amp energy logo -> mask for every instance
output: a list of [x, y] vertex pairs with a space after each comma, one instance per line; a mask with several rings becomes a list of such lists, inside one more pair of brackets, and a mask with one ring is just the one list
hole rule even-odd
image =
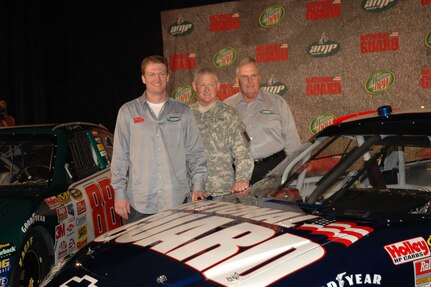
[[339, 52], [341, 48], [339, 43], [335, 42], [336, 41], [329, 40], [325, 33], [326, 32], [323, 32], [319, 40], [319, 41], [314, 42], [307, 48], [307, 52], [310, 56], [317, 57], [326, 57], [334, 55]]
[[363, 0], [361, 4], [361, 6], [365, 11], [374, 12], [382, 12], [387, 10], [395, 6], [398, 2], [398, 0]]
[[176, 21], [178, 22], [173, 23], [168, 29], [169, 34], [173, 36], [184, 36], [190, 34], [194, 29], [194, 25], [192, 22], [186, 21], [185, 21], [181, 18]]

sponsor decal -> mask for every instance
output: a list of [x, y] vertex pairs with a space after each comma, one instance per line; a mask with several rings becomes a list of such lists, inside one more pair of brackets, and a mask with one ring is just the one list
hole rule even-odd
[[328, 287], [332, 287], [355, 286], [361, 286], [365, 285], [370, 286], [374, 285], [375, 286], [381, 286], [382, 284], [382, 276], [379, 274], [357, 273], [353, 274], [348, 274], [347, 272], [338, 273], [334, 281], [329, 282], [325, 285], [324, 286]]
[[430, 251], [429, 247], [423, 237], [417, 237], [395, 243], [387, 245], [384, 247], [386, 251], [390, 256], [394, 264], [394, 265], [398, 265], [413, 261], [419, 259], [430, 256]]
[[315, 20], [331, 18], [340, 17], [341, 15], [341, 0], [320, 0], [316, 1], [308, 2], [306, 4], [306, 19], [309, 20]]
[[426, 68], [421, 70], [421, 85], [422, 89], [427, 89], [431, 88], [431, 68]]
[[75, 276], [70, 279], [59, 286], [64, 287], [79, 286], [82, 284], [78, 284], [84, 281], [86, 281], [85, 286], [90, 287], [97, 287], [96, 282], [97, 284], [98, 280], [88, 275], [84, 275], [82, 278], [80, 277]]
[[[172, 96], [175, 100], [183, 103], [190, 104], [195, 102], [196, 100], [196, 94], [193, 88], [189, 85], [184, 85], [175, 89], [175, 90]], [[168, 117], [168, 121], [172, 121], [174, 120], [171, 120]], [[175, 120], [176, 121], [180, 120], [178, 119], [179, 120]]]
[[312, 234], [321, 235], [326, 235], [330, 241], [341, 243], [345, 245], [345, 246], [349, 246], [354, 243], [358, 240], [365, 236], [374, 231], [374, 229], [366, 226], [361, 226], [354, 223], [348, 222], [334, 222], [326, 225], [316, 224], [317, 223], [309, 224], [305, 224], [297, 228], [300, 230], [308, 230], [312, 231]]
[[67, 214], [67, 210], [65, 206], [62, 206], [56, 209], [57, 217], [58, 221], [60, 222], [66, 220], [68, 216]]
[[65, 204], [69, 203], [71, 201], [69, 192], [67, 191], [62, 193], [58, 195], [57, 196], [57, 197], [60, 202], [60, 203]]
[[332, 125], [334, 120], [337, 118], [334, 114], [328, 113], [323, 113], [318, 115], [310, 122], [309, 129], [312, 134], [315, 134], [319, 132], [328, 126]]
[[415, 283], [415, 287], [429, 287], [431, 282], [431, 258], [427, 258], [422, 260], [416, 261], [413, 263], [414, 267]]
[[0, 276], [0, 287], [7, 287], [8, 285], [8, 281], [7, 277]]
[[169, 57], [170, 61], [169, 60], [170, 70], [173, 72], [184, 70], [191, 70], [195, 68], [196, 66], [196, 54], [192, 53], [188, 54], [187, 53], [183, 53], [183, 54], [172, 55]]
[[55, 239], [57, 240], [61, 238], [66, 236], [66, 228], [65, 223], [62, 223], [58, 225], [55, 228]]
[[77, 209], [77, 215], [78, 215], [82, 214], [86, 212], [86, 205], [85, 200], [82, 200], [76, 203]]
[[28, 229], [28, 228], [34, 224], [34, 223], [39, 222], [45, 222], [45, 216], [35, 214], [34, 212], [31, 217], [25, 222], [23, 226], [21, 226], [21, 230], [24, 234]]
[[71, 216], [75, 216], [75, 209], [73, 203], [70, 203], [66, 205], [67, 210], [67, 214]]
[[133, 123], [135, 124], [140, 123], [144, 123], [145, 119], [144, 121], [144, 117], [134, 117], [133, 119]]
[[68, 245], [66, 241], [61, 241], [61, 242], [58, 247], [57, 260], [66, 256], [68, 251]]
[[421, 0], [421, 5], [424, 6], [430, 4], [431, 4], [431, 0]]
[[271, 28], [279, 24], [283, 19], [285, 14], [285, 10], [283, 6], [279, 5], [272, 5], [264, 10], [260, 15], [259, 18], [259, 23], [262, 27], [267, 28]]
[[223, 68], [227, 67], [231, 65], [235, 62], [237, 53], [235, 49], [231, 47], [221, 48], [214, 56], [213, 59], [213, 63], [216, 68]]
[[361, 4], [361, 6], [365, 11], [374, 12], [382, 12], [391, 8], [395, 6], [398, 2], [398, 0], [363, 0]]
[[75, 251], [76, 247], [75, 240], [72, 236], [71, 238], [69, 238], [68, 250], [68, 254], [74, 253], [72, 252]]
[[395, 81], [395, 76], [391, 71], [387, 71], [383, 70], [382, 71], [378, 71], [373, 74], [369, 77], [365, 83], [365, 90], [370, 94], [378, 94], [383, 93], [391, 88]]
[[383, 33], [364, 34], [360, 36], [360, 49], [362, 54], [371, 53], [378, 52], [376, 53], [391, 51], [399, 51], [399, 32], [393, 32], [392, 33], [386, 32], [381, 32]]
[[233, 85], [230, 83], [221, 83], [217, 96], [221, 101], [222, 101], [239, 92], [239, 88], [237, 85]]
[[82, 192], [78, 189], [73, 189], [69, 190], [69, 192], [70, 196], [76, 200], [81, 200], [83, 197]]
[[213, 15], [209, 17], [210, 23], [210, 32], [217, 32], [233, 30], [238, 30], [240, 26], [240, 20], [239, 13], [235, 13], [231, 14], [227, 14]]
[[431, 48], [431, 31], [429, 31], [425, 37], [425, 43], [427, 47]]
[[0, 259], [3, 258], [8, 257], [12, 255], [16, 252], [16, 246], [15, 246], [10, 243], [0, 243]]
[[45, 199], [44, 200], [48, 206], [51, 210], [55, 209], [61, 205], [57, 197], [55, 196], [50, 197]]
[[68, 235], [72, 234], [75, 227], [75, 226], [74, 222], [72, 222], [68, 224], [67, 227], [67, 233]]
[[27, 239], [27, 240], [24, 244], [20, 255], [19, 262], [18, 262], [20, 267], [22, 267], [24, 262], [24, 258], [29, 249], [32, 245], [33, 241], [33, 236], [32, 236]]
[[8, 258], [6, 259], [0, 260], [0, 274], [3, 274], [10, 271], [11, 269], [10, 259]]
[[193, 31], [194, 27], [194, 25], [192, 22], [186, 21], [180, 18], [177, 22], [173, 23], [168, 29], [169, 34], [173, 36], [184, 36], [189, 34]]
[[78, 240], [77, 245], [77, 249], [81, 249], [83, 247], [87, 244], [87, 238], [83, 238], [83, 239]]
[[84, 216], [76, 218], [76, 225], [79, 226], [84, 225], [82, 224], [86, 223], [86, 217], [84, 214]]
[[78, 240], [80, 240], [84, 238], [87, 238], [87, 225], [83, 225], [78, 227]]
[[314, 42], [307, 48], [307, 52], [310, 56], [317, 57], [326, 57], [334, 55], [341, 49], [340, 44], [334, 41], [328, 39], [324, 31], [321, 36], [319, 40], [319, 41]]
[[276, 94], [280, 96], [284, 96], [287, 92], [288, 90], [287, 85], [281, 82], [275, 81], [274, 82], [273, 75], [272, 75], [268, 83], [261, 84], [261, 86], [262, 90], [263, 90], [270, 93]]
[[306, 96], [310, 96], [333, 95], [342, 94], [341, 77], [337, 76], [334, 77], [330, 76], [325, 76], [323, 77], [314, 77], [306, 78]]
[[264, 45], [256, 46], [256, 62], [260, 63], [261, 62], [271, 62], [284, 61], [288, 60], [288, 44], [267, 44], [269, 45]]

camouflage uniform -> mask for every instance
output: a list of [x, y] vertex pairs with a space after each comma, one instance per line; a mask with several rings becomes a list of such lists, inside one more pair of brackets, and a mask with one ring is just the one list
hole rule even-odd
[[208, 195], [219, 196], [229, 194], [235, 182], [241, 180], [249, 181], [253, 170], [254, 164], [248, 149], [248, 144], [244, 135], [245, 127], [235, 109], [217, 100], [214, 106], [204, 113], [198, 112], [197, 103], [191, 106], [194, 115], [198, 125], [204, 144], [205, 151], [208, 161], [208, 176], [206, 184], [206, 189]]

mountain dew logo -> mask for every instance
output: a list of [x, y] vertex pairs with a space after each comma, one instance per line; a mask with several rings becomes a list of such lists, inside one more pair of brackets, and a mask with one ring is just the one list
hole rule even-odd
[[283, 6], [279, 5], [274, 5], [265, 9], [260, 15], [259, 19], [259, 23], [262, 27], [267, 28], [271, 28], [276, 25], [280, 23], [284, 17], [285, 13], [285, 10]]
[[228, 47], [220, 50], [214, 55], [213, 59], [213, 63], [216, 68], [222, 68], [230, 66], [235, 61], [236, 57], [236, 51], [234, 48]]
[[390, 89], [395, 81], [395, 76], [392, 72], [388, 71], [378, 71], [371, 75], [365, 83], [365, 89], [368, 93], [373, 94], [377, 94], [382, 93]]
[[425, 43], [427, 47], [431, 48], [431, 31], [429, 31], [426, 36], [425, 39]]
[[310, 124], [309, 128], [312, 134], [315, 134], [319, 132], [328, 126], [332, 125], [333, 121], [333, 120], [337, 118], [336, 116], [330, 113], [322, 113], [315, 117]]
[[171, 25], [168, 29], [169, 34], [173, 36], [184, 36], [192, 32], [194, 28], [194, 24], [192, 22], [186, 21], [177, 21], [177, 22]]
[[284, 96], [287, 92], [288, 90], [287, 85], [281, 82], [268, 82], [270, 83], [262, 84], [261, 86], [262, 90], [275, 94], [282, 96]]
[[398, 2], [398, 0], [363, 0], [361, 4], [361, 6], [365, 11], [376, 12], [382, 12], [391, 8], [395, 6]]
[[337, 53], [340, 49], [340, 44], [336, 42], [331, 40], [327, 40], [326, 42], [317, 41], [312, 43], [309, 47], [308, 46], [307, 52], [310, 56], [317, 57], [326, 57], [331, 56]]
[[172, 98], [180, 102], [188, 104], [194, 103], [196, 100], [196, 96], [195, 92], [191, 86], [189, 85], [183, 85], [185, 86], [178, 87], [174, 92]]

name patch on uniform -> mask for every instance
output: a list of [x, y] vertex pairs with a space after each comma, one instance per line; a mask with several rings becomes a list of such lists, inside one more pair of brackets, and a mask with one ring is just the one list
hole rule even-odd
[[168, 116], [167, 120], [170, 122], [176, 122], [180, 121], [181, 117], [177, 115], [170, 115], [172, 116]]
[[144, 117], [135, 117], [133, 120], [135, 124], [139, 123], [143, 123], [144, 121]]
[[263, 114], [273, 114], [273, 111], [271, 110], [265, 109], [260, 110], [260, 113]]

